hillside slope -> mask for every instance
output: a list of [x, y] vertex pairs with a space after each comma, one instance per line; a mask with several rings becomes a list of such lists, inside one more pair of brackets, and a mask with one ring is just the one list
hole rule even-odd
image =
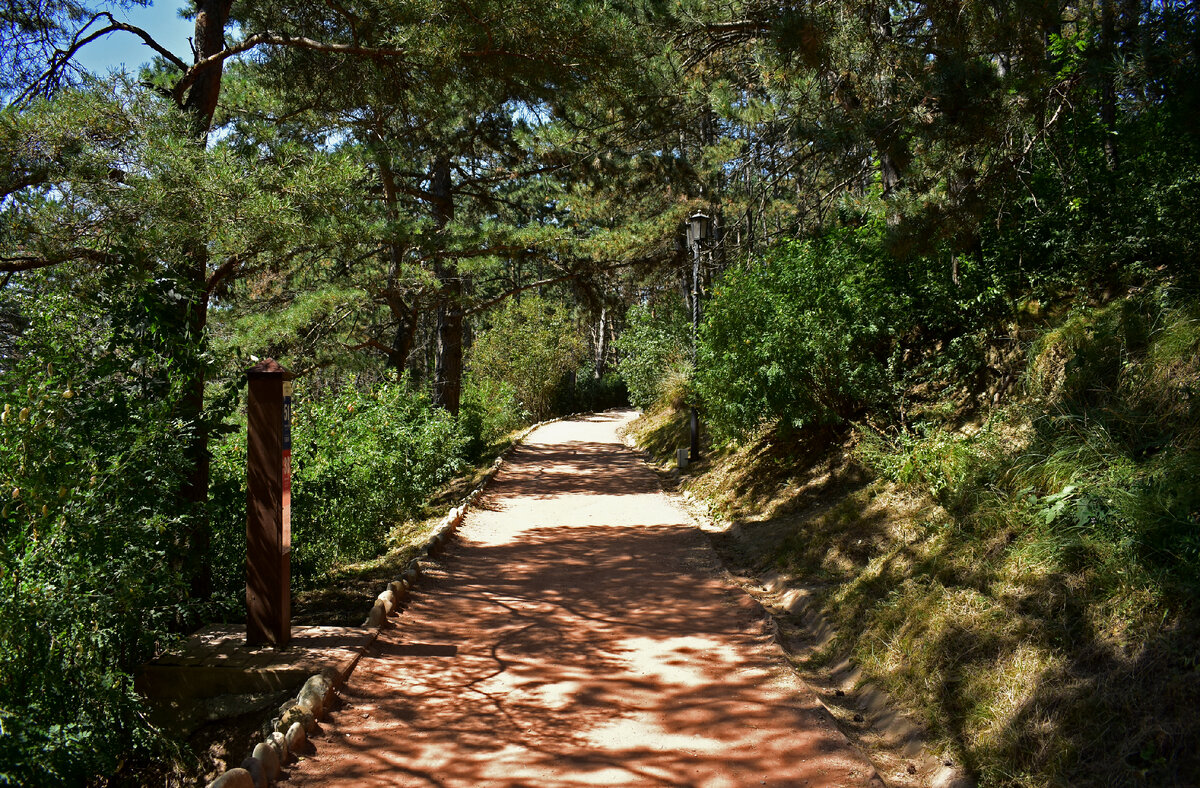
[[[1200, 783], [1200, 659], [1200, 621], [1194, 601], [1200, 575], [1197, 553], [1200, 514], [1197, 389], [1200, 341], [1196, 309], [1153, 294], [1133, 294], [996, 331], [982, 373], [968, 382], [909, 391], [910, 411], [904, 424], [879, 430], [865, 423], [783, 433], [769, 426], [739, 446], [719, 447], [683, 475], [681, 486], [731, 525], [713, 538], [731, 570], [757, 578], [764, 588], [792, 588], [804, 601], [781, 623], [795, 635], [797, 666], [818, 679], [849, 660], [861, 670], [858, 681], [877, 684], [926, 727], [936, 750], [974, 775], [982, 786], [1121, 785], [1195, 785]], [[636, 439], [665, 463], [684, 442], [682, 413], [651, 411], [633, 428]], [[831, 631], [814, 639], [812, 625], [823, 617]]]

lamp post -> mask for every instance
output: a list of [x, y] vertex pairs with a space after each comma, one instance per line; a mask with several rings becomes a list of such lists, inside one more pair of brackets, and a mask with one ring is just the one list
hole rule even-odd
[[[700, 319], [700, 274], [701, 256], [703, 249], [712, 238], [712, 222], [709, 216], [702, 213], [695, 213], [689, 219], [687, 225], [687, 240], [692, 253], [692, 286], [691, 290], [692, 324], [692, 344], [693, 370], [696, 363], [696, 350], [698, 342], [698, 330]], [[690, 435], [689, 462], [696, 462], [700, 459], [698, 411], [694, 403], [690, 407], [689, 429]]]

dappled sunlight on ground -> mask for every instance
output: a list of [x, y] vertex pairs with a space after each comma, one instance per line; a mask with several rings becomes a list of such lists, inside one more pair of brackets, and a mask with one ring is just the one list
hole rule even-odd
[[291, 785], [574, 786], [694, 785], [731, 786], [880, 785], [870, 765], [846, 743], [818, 702], [787, 671], [756, 607], [722, 581], [707, 541], [657, 489], [656, 477], [615, 439], [615, 427], [625, 416], [604, 415], [540, 428], [497, 477], [482, 508], [472, 512], [436, 570], [423, 580], [399, 627], [384, 632], [342, 693], [344, 700], [315, 741], [318, 755], [293, 769]]

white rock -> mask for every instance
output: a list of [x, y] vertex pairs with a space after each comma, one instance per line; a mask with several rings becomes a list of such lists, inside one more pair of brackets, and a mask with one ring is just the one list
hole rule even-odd
[[281, 733], [277, 731], [272, 731], [267, 738], [267, 742], [275, 749], [280, 765], [284, 764], [288, 762], [290, 758], [290, 752], [288, 748], [285, 736]]
[[287, 730], [285, 736], [286, 742], [290, 752], [297, 757], [300, 753], [306, 750], [307, 744], [307, 735], [305, 726], [298, 722], [294, 722]]
[[254, 759], [260, 762], [268, 782], [275, 782], [278, 778], [280, 770], [280, 760], [275, 748], [265, 742], [256, 745], [252, 754]]
[[975, 788], [975, 783], [969, 778], [965, 776], [957, 769], [953, 767], [943, 766], [933, 777], [930, 783], [931, 788]]
[[209, 784], [208, 788], [255, 788], [253, 777], [250, 772], [242, 768], [235, 768], [225, 772], [215, 780]]
[[383, 627], [386, 622], [387, 611], [382, 603], [376, 601], [371, 610], [364, 624], [365, 627]]
[[315, 718], [320, 716], [324, 709], [323, 695], [319, 692], [307, 686], [305, 686], [298, 695], [297, 702], [297, 706], [307, 711]]
[[249, 773], [252, 779], [255, 788], [269, 788], [269, 782], [262, 764], [254, 756], [246, 758], [242, 763], [240, 767]]
[[313, 693], [321, 698], [322, 706], [327, 706], [332, 697], [335, 686], [334, 681], [323, 673], [310, 677], [302, 688], [302, 692], [307, 691]]

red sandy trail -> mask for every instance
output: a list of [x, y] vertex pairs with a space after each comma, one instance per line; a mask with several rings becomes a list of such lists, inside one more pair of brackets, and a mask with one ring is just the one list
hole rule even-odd
[[616, 429], [633, 415], [611, 413], [542, 426], [511, 456], [433, 570], [419, 582], [409, 607], [364, 656], [342, 693], [343, 701], [314, 738], [316, 753], [292, 769], [287, 786], [435, 786], [521, 788], [569, 786], [883, 786], [870, 763], [845, 740], [815, 698], [790, 674], [754, 603], [723, 580], [704, 534], [661, 492], [657, 479], [616, 437]]

